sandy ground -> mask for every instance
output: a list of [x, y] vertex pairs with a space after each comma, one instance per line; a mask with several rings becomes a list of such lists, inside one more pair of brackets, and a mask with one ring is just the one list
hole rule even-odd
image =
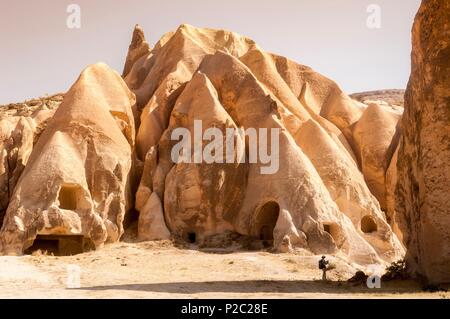
[[[295, 254], [274, 254], [266, 252], [248, 252], [217, 250], [182, 249], [175, 247], [169, 242], [153, 243], [120, 243], [109, 245], [101, 250], [68, 257], [59, 257], [39, 255], [16, 257], [0, 257], [0, 298], [449, 298], [450, 294], [442, 292], [428, 293], [422, 291], [418, 284], [409, 281], [382, 283], [381, 289], [370, 289], [362, 285], [354, 285], [338, 281], [348, 279], [354, 270], [348, 265], [338, 260], [334, 260], [337, 268], [330, 273], [330, 282], [320, 282], [321, 273], [317, 269], [318, 256], [310, 256]], [[80, 288], [67, 288], [67, 283], [77, 284], [76, 269], [80, 269]]]

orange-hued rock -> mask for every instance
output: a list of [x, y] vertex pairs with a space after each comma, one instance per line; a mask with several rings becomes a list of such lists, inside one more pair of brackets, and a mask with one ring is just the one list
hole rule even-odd
[[171, 235], [167, 227], [165, 222], [163, 209], [161, 201], [156, 193], [152, 193], [144, 206], [140, 210], [139, 220], [138, 227], [138, 239], [146, 241], [153, 240], [163, 240], [170, 239]]
[[[137, 97], [137, 111], [141, 113], [136, 142], [137, 156], [143, 163], [142, 177], [136, 196], [135, 207], [143, 216], [138, 230], [139, 234], [155, 233], [149, 216], [161, 216], [155, 198], [159, 198], [162, 204], [165, 223], [172, 234], [198, 243], [206, 243], [210, 237], [220, 234], [237, 233], [272, 243], [280, 251], [290, 251], [301, 248], [317, 253], [335, 253], [361, 265], [401, 259], [403, 249], [371, 192], [359, 167], [360, 144], [364, 143], [364, 158], [370, 155], [370, 143], [387, 157], [388, 150], [376, 145], [381, 141], [364, 136], [363, 142], [355, 140], [354, 129], [362, 117], [361, 130], [365, 130], [364, 115], [368, 108], [365, 104], [352, 100], [332, 81], [308, 68], [282, 57], [267, 53], [251, 40], [228, 31], [197, 28], [183, 24], [174, 32], [166, 34], [155, 46], [153, 50], [136, 61], [124, 79]], [[245, 163], [173, 163], [170, 152], [176, 143], [170, 138], [177, 128], [185, 128], [194, 136], [195, 122], [202, 120], [203, 131], [211, 127], [221, 130], [223, 140], [227, 129], [279, 129], [279, 168], [270, 174], [262, 174], [263, 163], [249, 163], [247, 153]], [[379, 136], [392, 136], [391, 126], [381, 126]], [[237, 138], [248, 146], [248, 141], [240, 134]], [[394, 130], [399, 116], [392, 118]], [[202, 141], [202, 147], [208, 145], [209, 141]]]
[[[245, 164], [237, 165], [233, 164], [201, 163], [180, 163], [171, 167], [165, 180], [164, 195], [164, 206], [166, 218], [169, 227], [176, 235], [185, 236], [190, 233], [196, 233], [200, 240], [205, 236], [222, 232], [228, 230], [233, 230], [232, 223], [238, 219], [238, 211], [244, 196], [242, 189], [245, 185], [249, 167]], [[173, 110], [169, 127], [163, 137], [162, 143], [171, 144], [168, 138], [172, 130], [181, 127], [186, 127], [194, 136], [194, 120], [201, 120], [204, 128], [213, 127], [219, 128], [223, 132], [228, 128], [237, 128], [233, 120], [219, 102], [216, 91], [206, 76], [201, 73], [197, 73], [187, 85]], [[159, 166], [165, 171], [167, 170], [163, 163], [170, 161], [171, 153], [171, 148], [160, 147], [160, 158], [165, 158]], [[221, 149], [223, 155], [226, 149]], [[205, 147], [209, 142], [204, 142]]]
[[[364, 176], [358, 169], [354, 162], [349, 159], [337, 146], [333, 141], [317, 123], [310, 121], [302, 127], [297, 135], [302, 149], [311, 160], [325, 184], [332, 198], [336, 203], [341, 211], [348, 216], [353, 223], [357, 230], [364, 239], [370, 243], [385, 260], [391, 260], [401, 258], [403, 250], [401, 244], [393, 233], [386, 220], [384, 214], [381, 210], [378, 202], [370, 192], [364, 180]], [[366, 221], [373, 221], [376, 231], [366, 227]]]
[[62, 94], [58, 94], [52, 96], [26, 101], [22, 103], [14, 103], [0, 106], [0, 229], [2, 224], [5, 213], [17, 182], [28, 161], [34, 145], [50, 119], [62, 101]]
[[415, 19], [412, 35], [412, 71], [405, 97], [405, 109], [402, 121], [403, 134], [398, 154], [397, 171], [396, 213], [405, 219], [404, 239], [407, 250], [406, 261], [411, 272], [423, 277], [432, 283], [450, 283], [450, 107], [450, 1], [424, 0]]
[[[1, 194], [2, 205], [8, 209], [0, 237], [0, 251], [19, 255], [43, 236], [79, 235], [96, 247], [118, 240], [123, 233], [123, 221], [128, 210], [134, 208], [139, 212], [137, 223], [137, 239], [146, 241], [179, 238], [203, 245], [223, 245], [243, 236], [255, 247], [270, 247], [279, 252], [306, 250], [319, 254], [332, 254], [358, 265], [390, 262], [403, 257], [404, 250], [382, 210], [393, 211], [392, 198], [396, 177], [391, 158], [397, 146], [401, 110], [388, 104], [368, 105], [352, 99], [333, 81], [307, 67], [280, 56], [266, 52], [252, 40], [229, 31], [197, 28], [182, 24], [176, 31], [165, 34], [151, 50], [140, 27], [136, 26], [126, 60], [122, 78], [102, 63], [88, 67], [65, 96], [59, 108], [37, 107], [27, 113], [26, 121], [31, 123], [31, 146], [22, 148], [33, 153], [22, 161], [26, 166], [12, 194]], [[183, 134], [191, 137], [186, 152], [176, 152]], [[11, 133], [10, 124], [4, 124], [5, 140]], [[14, 182], [10, 175], [3, 175], [2, 184]]]
[[397, 167], [398, 159], [398, 155], [400, 144], [397, 147], [397, 148], [392, 157], [391, 162], [388, 169], [386, 173], [386, 217], [394, 232], [402, 243], [404, 242], [404, 236], [403, 232], [407, 231], [406, 220], [404, 215], [398, 213], [396, 209], [396, 188], [398, 181], [398, 171]]
[[34, 132], [34, 122], [28, 117], [11, 116], [0, 119], [0, 227], [1, 227], [5, 213], [16, 184], [24, 168], [27, 163], [33, 148]]
[[133, 34], [132, 41], [129, 47], [124, 68], [122, 75], [124, 77], [130, 72], [133, 65], [142, 57], [150, 53], [150, 49], [149, 45], [145, 40], [144, 34], [142, 28], [138, 25], [136, 25]]
[[7, 254], [20, 254], [32, 244], [37, 235], [81, 235], [98, 247], [107, 241], [112, 242], [118, 240], [122, 234], [124, 215], [131, 205], [130, 173], [132, 168], [135, 130], [131, 108], [135, 102], [134, 95], [129, 90], [119, 75], [104, 64], [99, 63], [86, 68], [69, 91], [37, 142], [11, 198], [0, 234], [0, 249]]
[[397, 125], [402, 113], [390, 107], [376, 104], [369, 104], [358, 121], [354, 126], [353, 131], [353, 138], [356, 155], [360, 162], [362, 172], [371, 191], [378, 200], [382, 209], [386, 211], [386, 184], [385, 175], [398, 142]]

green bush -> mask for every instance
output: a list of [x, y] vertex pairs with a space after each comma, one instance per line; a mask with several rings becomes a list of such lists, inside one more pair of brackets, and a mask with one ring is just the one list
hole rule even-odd
[[386, 273], [382, 276], [382, 280], [404, 280], [409, 278], [409, 277], [405, 260], [402, 259], [392, 263], [386, 268]]

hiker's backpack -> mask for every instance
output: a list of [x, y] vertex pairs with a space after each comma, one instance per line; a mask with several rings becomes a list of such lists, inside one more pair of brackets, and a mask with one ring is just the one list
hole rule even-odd
[[323, 270], [324, 269], [326, 268], [326, 264], [325, 260], [321, 259], [320, 261], [319, 259], [319, 269]]

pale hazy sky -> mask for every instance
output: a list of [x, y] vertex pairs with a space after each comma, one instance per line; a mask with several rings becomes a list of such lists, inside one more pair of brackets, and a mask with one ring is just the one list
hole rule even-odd
[[[66, 91], [76, 79], [83, 68], [92, 63], [103, 61], [121, 73], [134, 25], [138, 23], [143, 27], [148, 41], [152, 46], [166, 31], [175, 30], [182, 22], [201, 27], [224, 28], [252, 38], [265, 50], [286, 56], [300, 63], [308, 65], [338, 82], [347, 93], [388, 88], [405, 88], [410, 73], [411, 29], [414, 16], [420, 4], [420, 0], [213, 0], [13, 0], [0, 0], [0, 104], [22, 101], [29, 98]], [[67, 7], [72, 2], [81, 6], [81, 29], [70, 29], [66, 27]], [[367, 8], [371, 3], [381, 6], [381, 29], [370, 29], [366, 26]]]

